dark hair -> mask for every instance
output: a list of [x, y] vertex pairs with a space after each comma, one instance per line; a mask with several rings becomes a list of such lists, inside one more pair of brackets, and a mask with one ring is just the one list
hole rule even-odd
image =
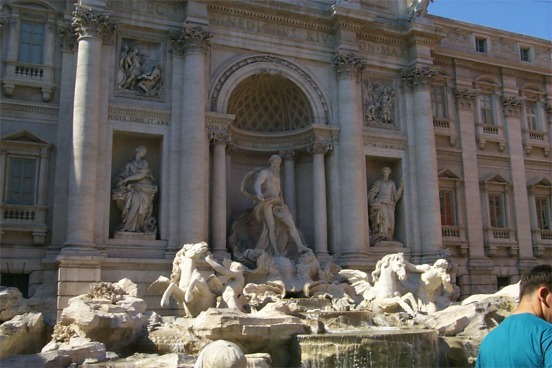
[[552, 292], [552, 266], [548, 265], [538, 265], [533, 268], [528, 274], [523, 277], [520, 283], [520, 299], [525, 296], [529, 295], [539, 288], [543, 286], [549, 288]]

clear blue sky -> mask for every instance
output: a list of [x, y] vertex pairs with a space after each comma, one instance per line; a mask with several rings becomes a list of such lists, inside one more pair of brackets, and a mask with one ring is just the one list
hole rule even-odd
[[428, 6], [428, 13], [465, 22], [504, 30], [516, 33], [552, 40], [552, 0], [435, 0]]

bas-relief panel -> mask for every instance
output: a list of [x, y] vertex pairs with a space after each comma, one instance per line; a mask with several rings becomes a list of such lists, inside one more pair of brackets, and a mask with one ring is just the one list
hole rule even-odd
[[152, 39], [137, 38], [123, 33], [118, 39], [117, 46], [116, 60], [114, 60], [115, 70], [114, 87], [115, 91], [114, 96], [121, 97], [161, 102], [165, 101], [166, 80], [167, 76], [166, 69], [166, 44]]

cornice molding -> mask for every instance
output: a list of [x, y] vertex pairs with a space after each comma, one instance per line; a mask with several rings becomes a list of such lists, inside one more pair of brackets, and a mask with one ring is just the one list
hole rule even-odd
[[59, 112], [59, 107], [48, 107], [42, 106], [32, 105], [28, 103], [22, 104], [7, 102], [2, 102], [0, 105], [0, 111], [26, 112], [35, 114], [43, 114], [56, 116]]

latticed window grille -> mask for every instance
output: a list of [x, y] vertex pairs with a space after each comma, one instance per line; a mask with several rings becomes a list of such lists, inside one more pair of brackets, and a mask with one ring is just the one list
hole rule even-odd
[[313, 114], [310, 104], [302, 90], [291, 81], [281, 76], [265, 73], [261, 73], [247, 78], [239, 84], [231, 94], [228, 105], [228, 113], [236, 115], [234, 125], [240, 129], [258, 132], [279, 132], [297, 130], [313, 124]]

